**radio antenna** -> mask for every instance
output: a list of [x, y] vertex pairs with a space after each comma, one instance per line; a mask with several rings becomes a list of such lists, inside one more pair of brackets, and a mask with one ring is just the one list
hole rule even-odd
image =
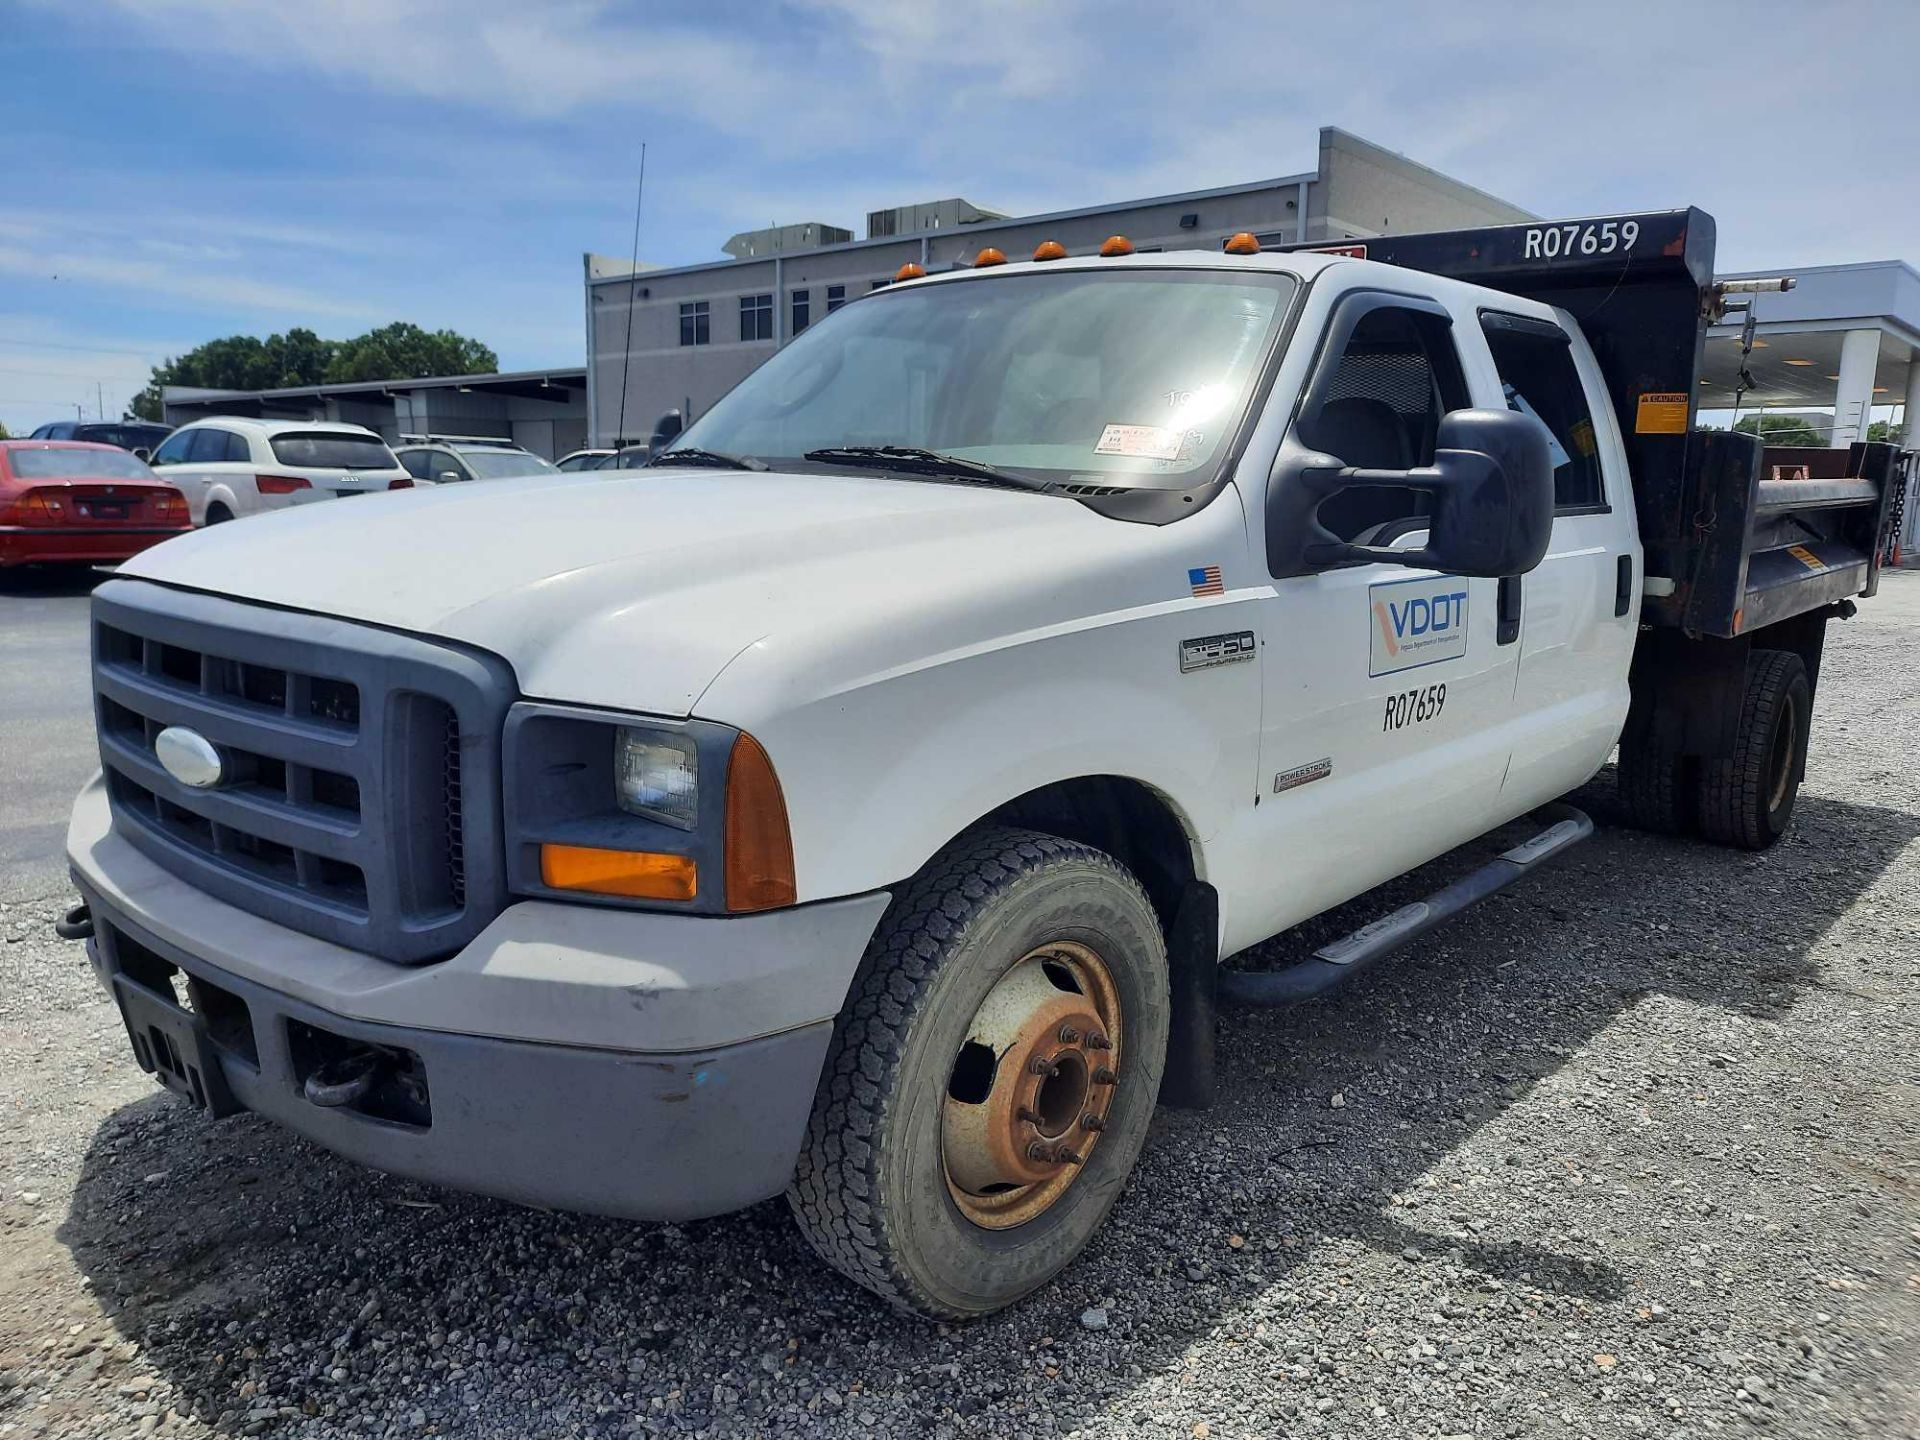
[[641, 146], [630, 261], [630, 281], [623, 352], [621, 393], [614, 447], [617, 451], [626, 445], [625, 421], [628, 393], [628, 384], [632, 353], [631, 346], [633, 316], [636, 300], [638, 269], [638, 254], [644, 187], [647, 146], [644, 141]]

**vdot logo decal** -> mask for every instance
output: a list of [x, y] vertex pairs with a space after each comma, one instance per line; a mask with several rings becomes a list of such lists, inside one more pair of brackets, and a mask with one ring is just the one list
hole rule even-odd
[[1371, 612], [1370, 676], [1380, 676], [1456, 658], [1467, 653], [1467, 582], [1457, 577], [1435, 577], [1377, 584], [1368, 589]]

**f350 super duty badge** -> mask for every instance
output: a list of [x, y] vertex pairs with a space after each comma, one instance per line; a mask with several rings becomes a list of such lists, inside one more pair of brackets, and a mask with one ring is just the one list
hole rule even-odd
[[1381, 583], [1369, 587], [1368, 598], [1371, 611], [1369, 675], [1376, 677], [1464, 656], [1468, 647], [1468, 595], [1466, 582], [1458, 577], [1445, 576]]
[[1238, 632], [1181, 640], [1179, 654], [1179, 667], [1182, 673], [1222, 665], [1249, 661], [1255, 658], [1257, 642], [1253, 631]]

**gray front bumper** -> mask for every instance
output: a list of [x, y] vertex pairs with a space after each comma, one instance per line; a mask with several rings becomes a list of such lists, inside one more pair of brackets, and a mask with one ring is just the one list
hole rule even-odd
[[[245, 1006], [208, 1049], [231, 1100], [347, 1157], [384, 1171], [535, 1205], [646, 1219], [679, 1220], [724, 1213], [779, 1194], [791, 1178], [834, 1020], [860, 956], [888, 901], [885, 893], [736, 919], [659, 915], [535, 902], [513, 906], [462, 952], [438, 964], [402, 968], [269, 923], [185, 885], [113, 834], [97, 783], [80, 797], [68, 839], [74, 878], [95, 919], [89, 958], [111, 994], [117, 977], [172, 1006], [166, 970], [175, 969]], [[417, 1056], [431, 1097], [426, 1126], [310, 1103], [290, 1035], [298, 1027]]]

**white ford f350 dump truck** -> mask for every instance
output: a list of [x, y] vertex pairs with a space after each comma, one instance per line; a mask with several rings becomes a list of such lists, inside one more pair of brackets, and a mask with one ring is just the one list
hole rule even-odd
[[[1156, 1104], [1209, 1098], [1215, 1001], [1288, 999], [1322, 990], [1583, 836], [1589, 822], [1556, 803], [1619, 748], [1626, 805], [1640, 823], [1755, 848], [1779, 836], [1799, 783], [1826, 619], [1873, 589], [1891, 499], [1884, 445], [1774, 466], [1751, 437], [1690, 430], [1704, 330], [1731, 302], [1712, 277], [1712, 220], [1684, 211], [1368, 241], [1343, 253], [1102, 254], [914, 277], [850, 304], [767, 361], [643, 471], [502, 483], [316, 507], [182, 538], [138, 557], [95, 593], [93, 670], [102, 771], [76, 802], [68, 848], [82, 903], [65, 921], [120, 1005], [139, 1064], [213, 1114], [250, 1109], [371, 1167], [534, 1204], [656, 1220], [713, 1215], [782, 1194], [823, 1257], [897, 1306], [948, 1318], [989, 1313], [1043, 1283], [1079, 1253], [1125, 1186]], [[1464, 880], [1274, 975], [1220, 970], [1221, 959], [1531, 812], [1540, 834]]]

